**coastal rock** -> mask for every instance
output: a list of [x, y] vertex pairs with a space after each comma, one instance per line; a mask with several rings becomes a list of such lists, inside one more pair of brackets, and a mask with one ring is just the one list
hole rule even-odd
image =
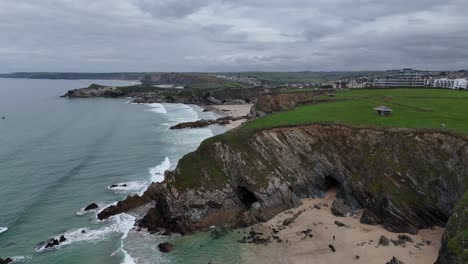
[[245, 88], [231, 88], [211, 89], [208, 93], [206, 89], [188, 89], [166, 88], [160, 88], [145, 84], [122, 87], [110, 87], [94, 84], [86, 88], [70, 90], [61, 97], [74, 98], [103, 97], [133, 97], [132, 103], [148, 104], [151, 103], [177, 103], [202, 105], [225, 104], [236, 104], [255, 103], [261, 94], [268, 92], [268, 89], [258, 88], [253, 89]]
[[343, 223], [339, 221], [336, 221], [334, 222], [336, 226], [337, 225], [339, 227], [346, 227], [346, 224]]
[[111, 189], [121, 187], [127, 187], [127, 184], [112, 184], [112, 185], [108, 187]]
[[66, 241], [67, 240], [65, 236], [63, 235], [61, 235], [59, 239], [60, 244], [61, 243]]
[[148, 189], [140, 197], [139, 195], [129, 196], [124, 200], [120, 201], [115, 205], [106, 208], [100, 212], [97, 216], [100, 220], [106, 219], [111, 216], [132, 210], [149, 203], [153, 201], [162, 191], [162, 185], [158, 183], [152, 183]]
[[414, 243], [413, 239], [407, 235], [403, 234], [402, 234], [398, 236], [398, 240], [405, 243], [407, 242]]
[[364, 224], [373, 225], [377, 225], [382, 223], [382, 221], [379, 217], [378, 215], [374, 214], [371, 210], [367, 209], [365, 209], [360, 219], [360, 223]]
[[302, 210], [298, 212], [291, 217], [285, 219], [282, 224], [283, 226], [287, 226], [289, 225], [296, 220], [299, 216], [300, 215], [304, 212]]
[[[464, 264], [468, 263], [468, 237], [467, 233], [468, 227], [468, 191], [464, 193], [463, 198], [459, 202], [454, 210], [453, 214], [446, 226], [442, 240], [442, 244], [439, 252], [439, 256], [435, 264]], [[430, 241], [426, 241], [426, 244], [430, 243]]]
[[196, 151], [183, 157], [174, 171], [165, 173], [165, 181], [158, 185], [152, 184], [147, 191], [155, 194], [151, 196], [128, 198], [119, 205], [105, 211], [107, 216], [130, 210], [152, 201], [154, 205], [138, 223], [142, 228], [164, 228], [174, 232], [189, 233], [224, 224], [234, 227], [246, 226], [269, 219], [278, 213], [298, 206], [303, 198], [318, 197], [331, 188], [335, 188], [340, 199], [354, 208], [365, 208], [373, 222], [381, 222], [386, 229], [394, 232], [415, 234], [419, 229], [445, 225], [465, 191], [468, 167], [468, 141], [466, 137], [448, 132], [425, 130], [373, 128], [355, 127], [332, 124], [314, 124], [294, 127], [286, 127], [257, 131], [235, 131], [204, 141]]
[[378, 245], [384, 246], [388, 246], [390, 241], [389, 240], [387, 237], [382, 235], [379, 240]]
[[176, 129], [195, 128], [199, 128], [204, 127], [215, 124], [220, 125], [228, 125], [231, 121], [235, 121], [249, 118], [246, 116], [234, 117], [228, 116], [226, 117], [222, 117], [215, 120], [204, 120], [204, 119], [191, 122], [184, 122], [170, 127], [170, 129]]
[[8, 257], [4, 259], [0, 258], [0, 264], [6, 264], [11, 263], [14, 261], [10, 258]]
[[297, 92], [279, 93], [273, 92], [260, 95], [258, 99], [256, 104], [252, 107], [250, 113], [254, 116], [259, 117], [276, 112], [284, 111], [292, 108], [297, 105], [301, 103], [311, 102], [326, 92], [322, 91], [309, 91], [307, 92]]
[[404, 262], [400, 260], [395, 257], [393, 257], [390, 261], [385, 264], [404, 264]]
[[48, 242], [45, 247], [45, 249], [54, 247], [54, 246], [53, 242]]
[[335, 199], [332, 204], [331, 208], [331, 212], [336, 216], [343, 217], [349, 217], [352, 213], [352, 209], [347, 205], [345, 203], [342, 199]]
[[89, 205], [83, 210], [87, 211], [92, 210], [99, 208], [99, 206], [97, 204], [93, 203]]
[[167, 253], [171, 252], [173, 250], [174, 246], [171, 244], [167, 242], [162, 243], [158, 244], [158, 249], [161, 251], [159, 252]]

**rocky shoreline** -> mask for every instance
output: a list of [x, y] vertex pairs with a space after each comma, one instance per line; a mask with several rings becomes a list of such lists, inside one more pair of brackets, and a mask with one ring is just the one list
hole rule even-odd
[[[167, 171], [163, 183], [153, 183], [142, 196], [130, 196], [122, 201], [99, 212], [98, 218], [102, 220], [123, 212], [131, 213], [144, 207], [146, 212], [136, 223], [139, 228], [144, 228], [151, 232], [188, 234], [205, 230], [212, 226], [243, 227], [269, 221], [284, 211], [302, 206], [305, 199], [323, 197], [330, 188], [337, 188], [337, 199], [331, 203], [330, 209], [335, 216], [350, 217], [359, 212], [359, 224], [374, 226], [381, 225], [386, 231], [416, 235], [422, 230], [447, 225], [441, 244], [437, 264], [462, 263], [465, 259], [463, 233], [466, 228], [466, 203], [468, 160], [468, 140], [466, 136], [437, 131], [412, 129], [389, 129], [370, 127], [356, 127], [333, 124], [313, 124], [303, 126], [278, 128], [260, 131], [236, 130], [204, 141], [196, 151], [183, 157], [174, 171]], [[138, 94], [133, 103], [179, 103], [205, 105], [218, 105], [256, 103], [250, 110], [250, 114], [236, 117], [230, 116], [213, 120], [203, 120], [178, 124], [170, 129], [196, 128], [215, 124], [225, 125], [234, 120], [260, 116], [289, 109], [301, 103], [313, 103], [323, 92], [264, 93], [257, 91], [246, 96], [238, 96], [240, 91], [216, 94], [212, 90], [208, 93], [172, 91], [165, 90], [152, 93]], [[95, 96], [123, 97], [120, 90], [103, 88], [87, 90], [69, 91], [68, 98]], [[242, 242], [251, 243], [266, 243], [272, 239], [278, 242], [285, 240], [275, 233], [267, 239], [253, 234]], [[300, 211], [282, 222], [293, 222], [302, 215]], [[333, 244], [328, 244], [328, 250], [334, 253], [338, 250]], [[334, 225], [346, 228], [347, 224], [337, 220]], [[309, 236], [314, 234], [306, 228], [301, 235]], [[396, 256], [387, 263], [402, 263]], [[393, 244], [400, 245], [399, 240], [394, 240]], [[387, 240], [382, 238], [381, 244]]]
[[230, 121], [246, 120], [250, 118], [247, 116], [240, 116], [236, 117], [230, 116], [225, 116], [227, 117], [222, 117], [217, 119], [211, 120], [206, 120], [204, 119], [191, 122], [184, 122], [170, 127], [171, 130], [176, 129], [196, 128], [200, 128], [216, 124], [219, 125], [228, 125], [232, 122]]
[[[138, 226], [152, 230], [164, 230], [185, 234], [207, 229], [213, 225], [227, 225], [231, 227], [243, 227], [269, 220], [282, 211], [300, 206], [303, 198], [321, 197], [326, 190], [334, 185], [338, 190], [338, 196], [350, 210], [364, 210], [360, 220], [362, 224], [379, 225], [392, 232], [415, 234], [421, 229], [445, 225], [464, 193], [468, 168], [468, 145], [465, 137], [423, 130], [354, 128], [340, 125], [310, 125], [260, 131], [246, 137], [241, 134], [229, 134], [230, 140], [226, 141], [224, 135], [207, 140], [194, 152], [181, 159], [175, 171], [166, 172], [164, 183], [153, 183], [142, 197], [134, 196], [104, 210], [99, 215], [100, 220], [122, 212], [129, 212], [149, 202], [154, 202], [155, 206], [149, 209], [144, 217], [138, 221]], [[447, 261], [439, 258], [438, 263], [458, 263]], [[441, 257], [448, 254], [442, 245]]]

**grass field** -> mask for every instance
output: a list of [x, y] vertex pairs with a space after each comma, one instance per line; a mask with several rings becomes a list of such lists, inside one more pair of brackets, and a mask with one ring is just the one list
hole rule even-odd
[[[385, 127], [416, 128], [427, 128], [436, 129], [440, 128], [441, 124], [445, 124], [446, 128], [457, 132], [468, 133], [468, 92], [451, 90], [433, 89], [410, 89], [362, 89], [338, 92], [334, 98], [323, 97], [324, 101], [313, 105], [300, 106], [288, 111], [274, 114], [253, 121], [247, 124], [245, 128], [254, 130], [321, 122], [333, 122], [357, 125], [373, 125]], [[379, 117], [372, 108], [385, 104], [394, 110], [389, 117]]]

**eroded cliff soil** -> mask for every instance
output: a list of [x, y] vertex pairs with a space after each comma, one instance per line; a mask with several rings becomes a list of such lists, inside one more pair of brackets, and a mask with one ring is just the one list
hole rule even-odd
[[298, 92], [269, 93], [260, 95], [256, 104], [252, 107], [251, 111], [251, 115], [260, 117], [265, 115], [290, 109], [301, 103], [305, 103], [310, 102], [322, 95], [325, 94], [325, 91], [309, 91], [303, 92], [300, 91]]
[[467, 190], [468, 158], [468, 139], [464, 136], [426, 130], [356, 128], [340, 125], [315, 125], [279, 128], [261, 131], [251, 131], [241, 129], [204, 141], [197, 150], [181, 159], [175, 171], [166, 173], [166, 180], [161, 184], [153, 184], [142, 198], [133, 197], [100, 213], [100, 218], [130, 210], [154, 200], [155, 204], [139, 222], [140, 226], [155, 230], [161, 227], [174, 232], [188, 233], [207, 228], [212, 225], [246, 226], [261, 221], [266, 221], [283, 210], [301, 205], [301, 198], [321, 197], [328, 188], [337, 188], [337, 195], [351, 208], [365, 208], [361, 222], [368, 224], [382, 224], [388, 231], [414, 233], [423, 228], [445, 225], [451, 216], [450, 227], [444, 237], [439, 263], [462, 263], [466, 246], [463, 233], [466, 233], [467, 223], [452, 216], [455, 209], [466, 216], [466, 205], [461, 205], [463, 193]]

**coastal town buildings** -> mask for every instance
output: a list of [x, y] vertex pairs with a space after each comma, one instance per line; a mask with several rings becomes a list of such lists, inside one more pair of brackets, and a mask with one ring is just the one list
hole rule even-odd
[[373, 87], [380, 88], [403, 87], [426, 87], [427, 84], [425, 78], [423, 78], [423, 72], [414, 70], [409, 68], [399, 70], [398, 74], [392, 74], [387, 76], [381, 77], [374, 79], [373, 83]]
[[466, 79], [453, 79], [445, 78], [441, 78], [439, 79], [435, 79], [433, 82], [433, 86], [436, 87], [442, 88], [461, 89], [468, 89], [468, 80]]

